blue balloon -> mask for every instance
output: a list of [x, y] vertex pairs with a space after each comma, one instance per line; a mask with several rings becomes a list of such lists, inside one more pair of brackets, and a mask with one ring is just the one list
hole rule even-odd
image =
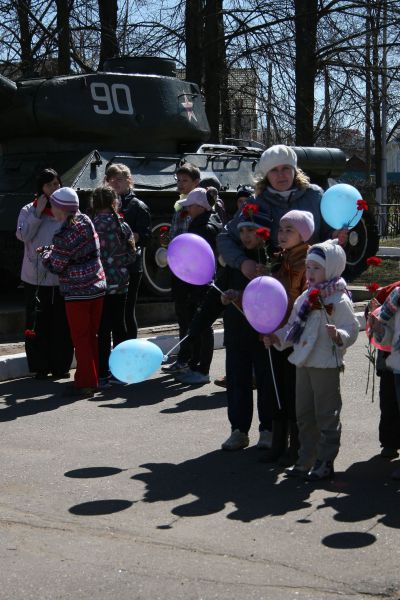
[[326, 223], [335, 229], [340, 229], [344, 227], [351, 229], [359, 222], [363, 214], [363, 210], [358, 210], [357, 201], [362, 199], [360, 192], [352, 186], [347, 184], [336, 184], [328, 189], [323, 195], [321, 201], [321, 214]]
[[109, 360], [109, 367], [114, 377], [123, 382], [128, 383], [135, 383], [143, 381], [152, 375], [161, 365], [163, 358], [163, 354], [160, 348], [155, 344], [145, 339], [131, 339], [123, 342], [118, 345], [112, 350]]

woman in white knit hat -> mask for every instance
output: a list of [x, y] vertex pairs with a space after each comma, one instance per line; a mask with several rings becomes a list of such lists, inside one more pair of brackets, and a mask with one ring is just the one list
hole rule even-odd
[[[315, 243], [332, 237], [332, 231], [324, 222], [321, 215], [320, 206], [323, 190], [317, 185], [311, 184], [309, 179], [297, 165], [297, 156], [293, 149], [285, 145], [274, 145], [266, 150], [261, 156], [256, 169], [258, 173], [255, 194], [255, 202], [259, 207], [260, 212], [265, 214], [270, 220], [271, 237], [270, 242], [270, 248], [272, 252], [278, 248], [278, 231], [280, 219], [288, 212], [292, 210], [308, 211], [312, 214], [314, 221], [314, 233], [309, 243]], [[237, 231], [238, 215], [228, 224], [226, 230], [217, 237], [217, 248], [226, 264], [234, 268], [240, 268], [243, 274], [250, 279], [257, 275], [254, 261], [247, 259], [240, 246]], [[336, 232], [341, 242], [346, 237], [340, 232]]]

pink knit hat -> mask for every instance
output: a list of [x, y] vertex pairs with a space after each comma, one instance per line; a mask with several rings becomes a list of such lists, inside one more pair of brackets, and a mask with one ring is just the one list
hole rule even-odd
[[307, 211], [296, 210], [292, 210], [287, 213], [280, 218], [280, 223], [283, 221], [288, 222], [296, 229], [304, 242], [308, 241], [312, 236], [314, 232], [314, 218], [312, 213]]

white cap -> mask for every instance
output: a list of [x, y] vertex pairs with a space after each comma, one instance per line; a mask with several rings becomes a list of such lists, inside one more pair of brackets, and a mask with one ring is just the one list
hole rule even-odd
[[280, 165], [288, 165], [296, 169], [297, 165], [297, 156], [293, 149], [285, 145], [274, 145], [267, 149], [261, 156], [257, 167], [257, 171], [266, 176], [270, 170]]
[[181, 207], [187, 207], [192, 205], [196, 205], [200, 206], [204, 208], [208, 211], [212, 211], [212, 208], [208, 202], [207, 197], [207, 191], [203, 188], [194, 188], [187, 196], [185, 200], [181, 201], [180, 202]]

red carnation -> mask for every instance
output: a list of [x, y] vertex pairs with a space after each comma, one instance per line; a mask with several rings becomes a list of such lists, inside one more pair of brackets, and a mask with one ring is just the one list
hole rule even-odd
[[357, 201], [357, 209], [358, 211], [363, 210], [368, 210], [368, 206], [367, 202], [361, 199]]
[[260, 237], [264, 240], [264, 242], [268, 241], [270, 237], [270, 230], [269, 228], [261, 227], [256, 230], [256, 235]]
[[243, 213], [244, 217], [252, 219], [255, 214], [259, 211], [259, 206], [256, 204], [248, 203], [250, 204], [246, 204], [242, 210], [242, 215]]
[[371, 256], [373, 257], [369, 257], [366, 261], [366, 264], [369, 266], [380, 266], [382, 262], [382, 259], [376, 256]]
[[380, 286], [378, 283], [374, 282], [371, 283], [370, 283], [365, 286], [367, 290], [371, 292], [371, 293], [375, 293], [380, 287]]
[[169, 232], [169, 227], [167, 226], [161, 226], [159, 229], [160, 234], [164, 234], [168, 232]]
[[28, 339], [34, 339], [36, 337], [36, 333], [34, 329], [26, 329], [24, 332], [25, 338]]
[[317, 289], [313, 289], [308, 293], [309, 299], [310, 301], [314, 301], [318, 298], [319, 294], [319, 291]]

